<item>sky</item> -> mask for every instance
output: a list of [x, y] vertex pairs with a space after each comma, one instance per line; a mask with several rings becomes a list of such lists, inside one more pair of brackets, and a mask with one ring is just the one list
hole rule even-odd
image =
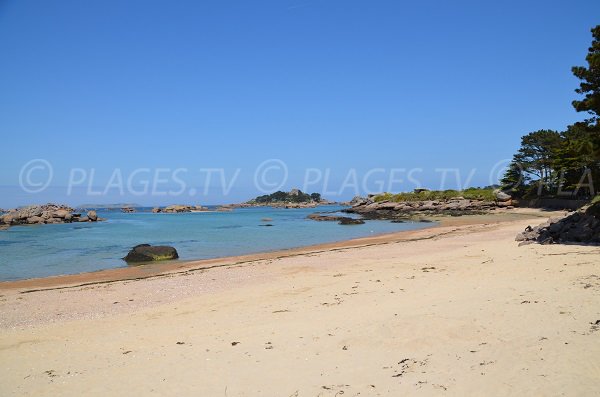
[[0, 173], [0, 208], [51, 201], [72, 204], [130, 202], [148, 205], [183, 203], [212, 204], [241, 201], [278, 189], [303, 188], [334, 200], [380, 191], [409, 191], [416, 187], [456, 188], [494, 184], [526, 133], [540, 129], [562, 130], [569, 124], [586, 118], [571, 107], [578, 81], [569, 71], [573, 65], [584, 65], [592, 27], [600, 22], [600, 1], [425, 1], [421, 2], [333, 0], [224, 1], [66, 1], [0, 0], [0, 135], [2, 151]]

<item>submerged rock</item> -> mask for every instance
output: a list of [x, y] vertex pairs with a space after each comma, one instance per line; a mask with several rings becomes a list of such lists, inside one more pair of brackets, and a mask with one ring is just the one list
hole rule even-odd
[[307, 218], [317, 221], [337, 221], [341, 225], [353, 225], [362, 224], [366, 223], [361, 219], [357, 219], [348, 217], [341, 216], [327, 215], [323, 215], [319, 213], [314, 213], [307, 216]]
[[341, 217], [338, 223], [341, 225], [355, 225], [362, 224], [366, 223], [364, 221], [360, 219], [356, 219], [347, 217]]
[[178, 254], [175, 248], [170, 246], [152, 246], [148, 244], [141, 244], [133, 247], [123, 259], [127, 262], [146, 262], [166, 260], [175, 259], [179, 258]]

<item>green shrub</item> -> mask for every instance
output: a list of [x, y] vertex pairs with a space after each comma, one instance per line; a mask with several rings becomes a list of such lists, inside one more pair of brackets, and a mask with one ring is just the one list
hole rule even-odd
[[495, 197], [492, 188], [469, 188], [462, 191], [453, 190], [435, 191], [422, 191], [417, 193], [413, 192], [406, 192], [394, 194], [386, 192], [373, 197], [375, 202], [388, 201], [398, 202], [407, 201], [431, 201], [436, 200], [441, 201], [461, 197], [466, 199], [477, 200], [494, 201]]

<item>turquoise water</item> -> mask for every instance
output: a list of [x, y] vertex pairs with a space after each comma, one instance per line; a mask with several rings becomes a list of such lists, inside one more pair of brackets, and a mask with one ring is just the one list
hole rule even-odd
[[[144, 212], [127, 214], [114, 211], [99, 211], [99, 216], [108, 219], [104, 222], [79, 224], [67, 224], [12, 227], [0, 233], [0, 280], [10, 280], [94, 271], [128, 266], [122, 259], [131, 247], [143, 243], [174, 246], [178, 251], [181, 260], [204, 259], [276, 250], [337, 241], [377, 234], [428, 227], [429, 223], [391, 223], [387, 221], [368, 221], [362, 225], [339, 225], [335, 222], [319, 222], [306, 219], [307, 215], [318, 210], [312, 209], [277, 209], [263, 207], [259, 208], [236, 209], [232, 212], [213, 212], [170, 214], [155, 214]], [[341, 207], [320, 207], [318, 211], [329, 211], [342, 208]], [[272, 227], [259, 226], [268, 222]], [[273, 219], [264, 223], [261, 218]]]

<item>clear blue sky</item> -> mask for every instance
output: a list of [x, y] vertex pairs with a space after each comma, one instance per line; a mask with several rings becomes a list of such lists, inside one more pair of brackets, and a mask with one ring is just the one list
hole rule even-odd
[[[571, 65], [582, 65], [591, 39], [590, 28], [600, 22], [600, 1], [444, 1], [418, 2], [329, 0], [225, 1], [56, 1], [0, 0], [0, 133], [2, 144], [0, 207], [49, 200], [107, 202], [134, 201], [146, 204], [177, 202], [217, 203], [247, 199], [258, 193], [252, 182], [255, 167], [266, 159], [282, 159], [288, 167], [289, 177], [284, 189], [302, 185], [306, 168], [331, 169], [330, 190], [336, 190], [353, 167], [360, 177], [373, 168], [423, 168], [418, 175], [421, 185], [439, 187], [439, 175], [435, 168], [460, 168], [464, 180], [471, 169], [477, 169], [470, 185], [488, 185], [490, 168], [515, 152], [521, 135], [537, 129], [562, 129], [570, 123], [585, 118], [570, 107], [578, 81], [570, 74]], [[104, 186], [117, 167], [127, 176], [137, 168], [188, 168], [186, 184], [203, 190], [201, 179], [193, 175], [199, 168], [224, 168], [227, 178], [238, 168], [242, 170], [228, 198], [213, 189], [207, 196], [179, 197], [125, 197], [115, 190], [99, 198], [63, 197], [72, 167], [95, 170], [94, 185]], [[54, 176], [49, 189], [37, 194], [26, 194], [17, 188], [20, 170], [27, 161], [40, 158], [52, 164]], [[414, 186], [406, 183], [394, 190], [411, 190]], [[350, 190], [341, 193], [344, 198], [355, 194]]]

